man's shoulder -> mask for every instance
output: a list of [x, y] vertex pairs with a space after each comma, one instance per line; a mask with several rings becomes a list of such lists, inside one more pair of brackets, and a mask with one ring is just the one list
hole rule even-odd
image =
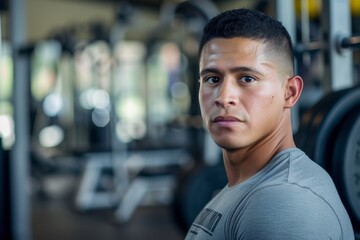
[[296, 182], [273, 182], [268, 184], [264, 183], [255, 188], [250, 192], [248, 198], [250, 199], [247, 201], [254, 203], [264, 203], [267, 205], [275, 206], [273, 205], [276, 204], [284, 206], [288, 205], [293, 207], [297, 204], [307, 207], [309, 200], [314, 201], [326, 202], [324, 198], [310, 187], [306, 185], [304, 187]]
[[322, 234], [330, 229], [329, 236], [340, 236], [342, 231], [337, 214], [329, 203], [310, 189], [289, 183], [283, 183], [285, 184], [270, 185], [254, 190], [250, 195], [242, 209], [241, 217], [241, 221], [249, 226], [255, 226], [251, 228], [244, 229], [244, 233], [257, 235], [260, 234], [257, 239], [265, 239], [265, 235], [261, 235], [256, 229], [262, 229], [263, 233], [274, 234], [275, 239], [287, 239], [283, 236], [292, 237], [296, 237], [293, 239], [301, 239], [302, 234], [317, 236], [322, 236]]
[[290, 148], [283, 151], [276, 155], [272, 161], [272, 167], [275, 171], [268, 171], [267, 176], [270, 180], [274, 179], [276, 180], [276, 170], [279, 171], [281, 170], [286, 175], [286, 179], [283, 179], [284, 181], [300, 185], [301, 186], [306, 186], [310, 188], [314, 186], [318, 186], [321, 184], [326, 187], [333, 184], [333, 182], [329, 174], [325, 170], [325, 169], [312, 160], [301, 150], [297, 148]]

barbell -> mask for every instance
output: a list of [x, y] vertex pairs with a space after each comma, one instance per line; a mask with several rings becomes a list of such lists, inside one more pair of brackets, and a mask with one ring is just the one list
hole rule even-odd
[[[329, 43], [325, 41], [311, 41], [313, 42], [295, 44], [294, 49], [294, 54], [296, 55], [300, 55], [305, 53], [309, 53], [313, 52], [322, 51], [326, 50], [329, 46], [328, 45]], [[360, 47], [360, 36], [345, 36], [339, 35], [336, 37], [335, 44], [334, 48], [335, 47], [338, 53], [346, 49], [359, 49]]]

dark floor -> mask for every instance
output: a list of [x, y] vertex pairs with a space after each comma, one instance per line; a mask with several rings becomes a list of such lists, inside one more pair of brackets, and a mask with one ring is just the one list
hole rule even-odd
[[60, 195], [58, 189], [56, 194], [52, 192], [48, 198], [41, 198], [34, 194], [31, 205], [32, 219], [32, 240], [39, 240], [114, 240], [138, 240], [142, 239], [151, 240], [165, 239], [170, 240], [177, 240], [184, 239], [184, 233], [177, 224], [169, 206], [167, 205], [143, 206], [139, 207], [134, 214], [129, 222], [123, 225], [119, 225], [115, 223], [113, 216], [114, 211], [112, 209], [102, 210], [93, 210], [89, 212], [79, 212], [74, 208], [73, 201], [74, 187], [62, 187], [63, 189]]

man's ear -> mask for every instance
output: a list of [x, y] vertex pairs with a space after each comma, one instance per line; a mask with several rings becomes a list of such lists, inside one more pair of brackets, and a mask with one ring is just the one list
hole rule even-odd
[[298, 100], [301, 94], [303, 87], [303, 81], [301, 77], [299, 76], [294, 76], [290, 78], [288, 78], [286, 83], [285, 86], [285, 107], [289, 108], [293, 107]]

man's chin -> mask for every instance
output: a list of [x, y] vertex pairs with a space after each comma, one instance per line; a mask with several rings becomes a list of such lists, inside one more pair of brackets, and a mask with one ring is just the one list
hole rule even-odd
[[219, 141], [215, 140], [215, 143], [221, 148], [227, 151], [234, 151], [242, 147], [237, 144], [232, 143], [234, 142], [228, 141], [223, 141], [225, 140]]

